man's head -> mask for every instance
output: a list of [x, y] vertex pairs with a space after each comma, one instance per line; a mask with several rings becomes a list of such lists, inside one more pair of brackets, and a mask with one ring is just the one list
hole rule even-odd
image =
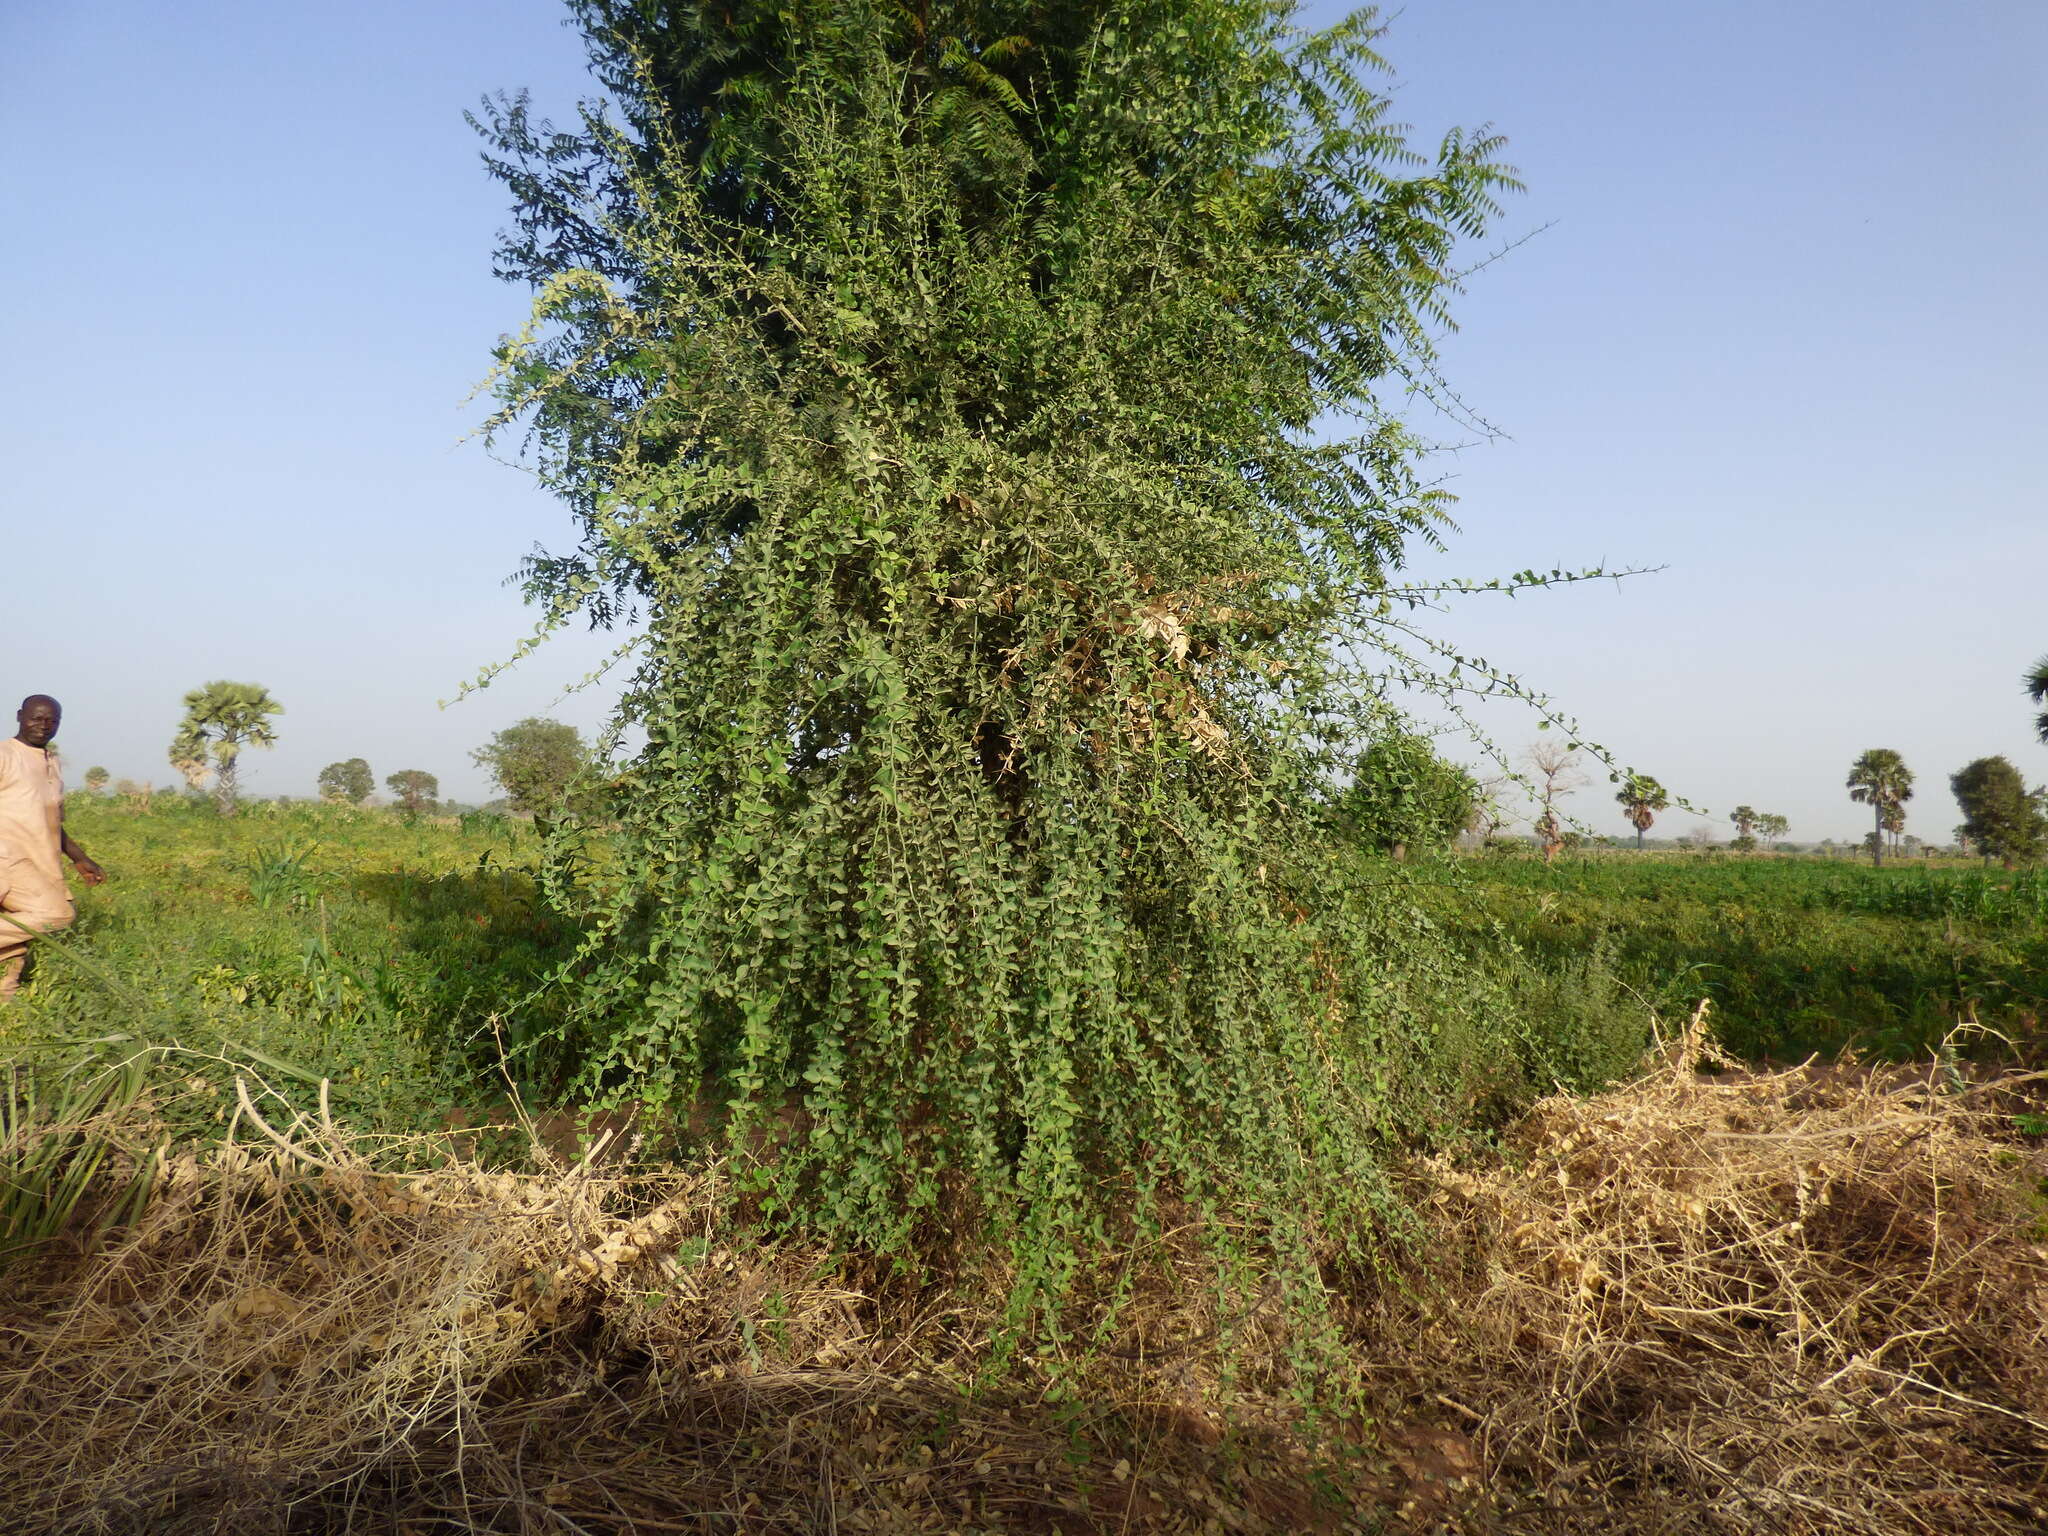
[[24, 699], [16, 717], [19, 727], [17, 739], [30, 747], [45, 748], [57, 733], [61, 723], [62, 707], [56, 699], [47, 695], [35, 694]]

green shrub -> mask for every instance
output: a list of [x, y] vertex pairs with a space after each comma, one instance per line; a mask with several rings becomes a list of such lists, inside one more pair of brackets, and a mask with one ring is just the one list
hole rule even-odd
[[1477, 782], [1465, 770], [1440, 758], [1426, 738], [1397, 732], [1374, 740], [1358, 761], [1352, 781], [1338, 801], [1338, 813], [1347, 830], [1367, 847], [1398, 854], [1444, 851], [1471, 821], [1479, 794]]

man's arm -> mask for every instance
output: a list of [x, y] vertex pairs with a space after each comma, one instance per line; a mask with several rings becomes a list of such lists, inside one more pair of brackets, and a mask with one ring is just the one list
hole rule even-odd
[[108, 879], [103, 869], [63, 830], [60, 821], [60, 849], [63, 855], [71, 860], [82, 880], [89, 885], [97, 885]]

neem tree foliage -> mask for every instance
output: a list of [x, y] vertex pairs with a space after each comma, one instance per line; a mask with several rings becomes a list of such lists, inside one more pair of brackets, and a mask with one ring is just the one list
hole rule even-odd
[[1449, 846], [1470, 822], [1479, 799], [1479, 786], [1468, 772], [1438, 756], [1427, 737], [1391, 730], [1372, 743], [1358, 759], [1352, 783], [1341, 800], [1343, 815], [1355, 835], [1368, 846], [1403, 858], [1410, 850], [1439, 851]]
[[488, 743], [471, 754], [474, 762], [488, 770], [514, 810], [544, 817], [558, 810], [570, 785], [587, 764], [587, 750], [578, 729], [565, 723], [541, 717], [528, 717], [496, 733]]
[[637, 612], [645, 629], [623, 719], [646, 733], [613, 798], [615, 853], [573, 889], [596, 923], [585, 961], [592, 1078], [671, 1108], [730, 1105], [729, 1144], [794, 1121], [785, 1148], [758, 1168], [764, 1202], [885, 1250], [918, 1242], [920, 1225], [977, 1211], [1052, 1287], [1106, 1213], [1182, 1197], [1207, 1210], [1257, 1208], [1278, 1235], [1365, 1231], [1373, 1151], [1418, 1108], [1429, 1028], [1332, 831], [1328, 788], [1374, 704], [1344, 657], [1389, 614], [1387, 574], [1442, 513], [1416, 473], [1417, 443], [1375, 393], [1430, 382], [1429, 349], [1461, 237], [1478, 235], [1507, 179], [1494, 139], [1454, 137], [1418, 156], [1389, 123], [1365, 18], [1310, 36], [1261, 0], [1086, 4], [578, 0], [572, 7], [612, 104], [558, 133], [504, 101], [486, 126], [519, 211], [500, 268], [539, 290], [531, 326], [502, 349], [503, 420], [529, 422], [543, 474], [581, 519], [580, 548], [530, 564], [531, 589], [558, 619]]

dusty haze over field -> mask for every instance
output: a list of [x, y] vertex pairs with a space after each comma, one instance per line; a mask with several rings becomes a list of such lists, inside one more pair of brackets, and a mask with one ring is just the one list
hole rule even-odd
[[[1908, 830], [1943, 841], [1958, 818], [1945, 779], [1968, 759], [1995, 752], [2048, 779], [2017, 680], [2048, 644], [2048, 518], [2037, 463], [2048, 346], [2037, 264], [2048, 242], [2047, 10], [2026, 0], [1930, 7], [1839, 0], [1699, 7], [1416, 0], [1386, 38], [1404, 116], [1426, 132], [1492, 120], [1531, 187], [1510, 209], [1510, 237], [1550, 227], [1474, 280], [1444, 366], [1466, 402], [1512, 437], [1487, 443], [1439, 419], [1464, 531], [1417, 573], [1481, 575], [1601, 562], [1665, 568], [1623, 584], [1463, 606], [1437, 620], [1440, 633], [1545, 687], [1621, 758], [1720, 814], [1742, 802], [1789, 816], [1795, 839], [1860, 836], [1868, 821], [1841, 789], [1850, 761], [1867, 746], [1896, 746], [1921, 777]], [[246, 758], [250, 792], [308, 794], [323, 763], [362, 754], [378, 774], [424, 767], [462, 799], [488, 794], [468, 750], [515, 717], [547, 711], [590, 728], [610, 705], [604, 686], [555, 703], [614, 643], [576, 634], [454, 710], [435, 707], [531, 624], [504, 577], [534, 542], [563, 542], [567, 515], [516, 472], [460, 439], [482, 414], [461, 404], [526, 301], [488, 271], [507, 196], [483, 174], [461, 112], [488, 89], [526, 87], [559, 117], [585, 88], [577, 46], [550, 0], [375, 0], [337, 12], [204, 0], [186, 8], [80, 0], [0, 18], [0, 201], [18, 216], [0, 266], [10, 305], [12, 367], [0, 388], [11, 451], [0, 503], [13, 574], [1, 691], [62, 696], [70, 760], [162, 782], [180, 693], [216, 676], [264, 682], [287, 706], [278, 750]], [[1603, 830], [1626, 830], [1602, 780], [1573, 805]], [[1491, 710], [1484, 721], [1510, 746], [1532, 736], [1526, 718]]]

